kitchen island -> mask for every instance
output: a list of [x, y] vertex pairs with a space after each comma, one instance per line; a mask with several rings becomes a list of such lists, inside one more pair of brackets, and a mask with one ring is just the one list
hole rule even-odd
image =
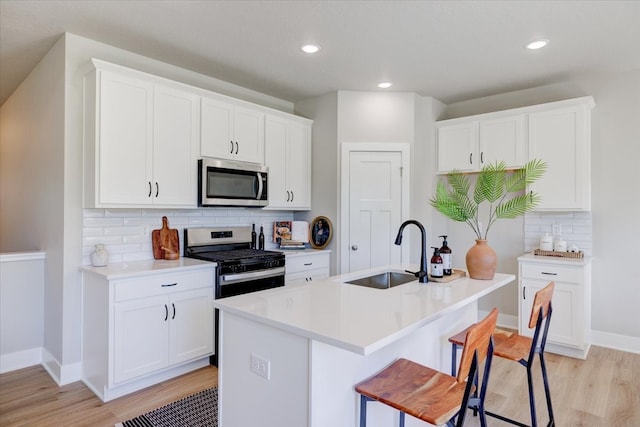
[[[403, 265], [339, 276], [323, 280], [216, 300], [213, 304], [220, 309], [219, 408], [220, 427], [247, 426], [275, 427], [290, 426], [328, 427], [358, 425], [358, 397], [352, 386], [401, 356], [446, 371], [450, 369], [450, 347], [447, 342], [448, 337], [478, 320], [478, 299], [515, 280], [515, 275], [496, 274], [493, 280], [475, 280], [463, 278], [447, 283], [420, 284], [417, 280], [388, 289], [377, 289], [353, 285], [344, 282], [384, 271], [417, 270], [415, 265]], [[368, 427], [397, 425], [397, 412], [383, 405], [370, 405]], [[424, 425], [407, 416], [407, 426]]]

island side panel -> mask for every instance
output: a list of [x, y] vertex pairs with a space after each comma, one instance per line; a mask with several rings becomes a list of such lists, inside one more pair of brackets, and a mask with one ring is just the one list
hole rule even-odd
[[[354, 385], [376, 373], [398, 358], [403, 357], [433, 368], [449, 373], [451, 360], [451, 346], [447, 340], [450, 336], [464, 329], [478, 320], [478, 306], [477, 300], [424, 326], [410, 335], [392, 343], [366, 356], [361, 355], [317, 341], [311, 341], [311, 362], [310, 427], [342, 426], [353, 427], [359, 426], [359, 396], [354, 389]], [[367, 427], [382, 427], [398, 425], [398, 411], [378, 403], [368, 403]], [[406, 416], [406, 427], [425, 427], [428, 424]]]
[[[307, 426], [309, 422], [309, 340], [257, 322], [220, 310], [219, 367], [219, 427], [250, 426], [271, 427], [294, 426]], [[268, 363], [269, 380], [251, 371], [251, 357], [252, 353]]]

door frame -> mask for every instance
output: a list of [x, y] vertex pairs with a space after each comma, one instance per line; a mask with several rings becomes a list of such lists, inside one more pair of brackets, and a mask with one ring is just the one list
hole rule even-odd
[[[340, 231], [339, 235], [340, 261], [340, 274], [345, 274], [349, 272], [349, 238], [350, 234], [349, 213], [350, 188], [349, 184], [350, 172], [350, 154], [353, 152], [399, 152], [401, 155], [402, 174], [401, 181], [401, 221], [408, 219], [411, 205], [411, 187], [410, 152], [411, 144], [407, 143], [366, 143], [344, 142], [341, 145], [340, 191]], [[409, 253], [409, 245], [402, 245], [401, 250], [401, 263], [408, 259]]]

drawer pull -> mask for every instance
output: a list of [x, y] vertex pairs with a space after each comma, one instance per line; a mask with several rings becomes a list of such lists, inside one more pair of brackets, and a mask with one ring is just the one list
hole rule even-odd
[[314, 264], [311, 262], [309, 263], [304, 263], [305, 266], [310, 266]]
[[167, 321], [168, 319], [168, 307], [165, 303], [164, 305], [165, 311], [165, 317], [164, 321]]
[[541, 274], [547, 275], [551, 275], [555, 276], [559, 273], [547, 272], [543, 272], [545, 271], [541, 272]]
[[170, 287], [178, 285], [176, 284], [178, 283], [173, 283], [171, 284], [162, 284], [161, 287]]
[[176, 314], [176, 310], [175, 305], [176, 304], [172, 303], [173, 312], [172, 319], [175, 319]]

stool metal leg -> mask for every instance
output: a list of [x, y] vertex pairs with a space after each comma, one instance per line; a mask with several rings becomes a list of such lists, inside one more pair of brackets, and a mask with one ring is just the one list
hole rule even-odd
[[456, 343], [452, 343], [452, 347], [451, 368], [451, 375], [455, 377], [456, 376], [457, 364], [457, 352], [458, 346]]
[[400, 412], [399, 423], [399, 427], [404, 427], [405, 425], [405, 413], [401, 411]]
[[542, 373], [544, 386], [547, 405], [549, 418], [549, 422], [548, 426], [555, 426], [555, 422], [553, 412], [549, 386], [547, 373], [546, 369], [546, 365], [542, 351], [539, 355], [540, 359]]
[[365, 395], [361, 395], [360, 398], [360, 427], [366, 427], [366, 417], [367, 401], [369, 400]]
[[527, 375], [529, 395], [530, 410], [532, 422], [531, 427], [537, 427], [536, 411], [535, 406], [535, 400], [532, 375], [531, 366], [527, 365], [526, 367], [527, 371]]

